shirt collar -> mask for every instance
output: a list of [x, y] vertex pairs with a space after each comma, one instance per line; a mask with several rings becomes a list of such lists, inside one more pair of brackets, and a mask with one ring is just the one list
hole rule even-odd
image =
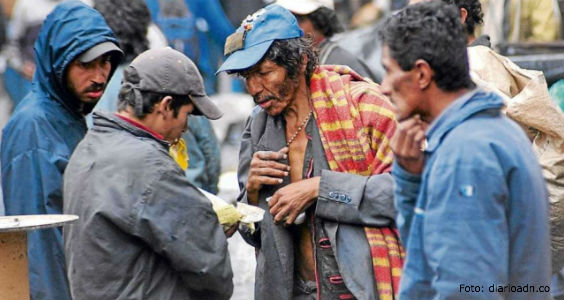
[[121, 119], [145, 131], [146, 131], [155, 137], [161, 140], [164, 140], [164, 137], [142, 124], [132, 119], [126, 117], [122, 115], [116, 113], [115, 115]]

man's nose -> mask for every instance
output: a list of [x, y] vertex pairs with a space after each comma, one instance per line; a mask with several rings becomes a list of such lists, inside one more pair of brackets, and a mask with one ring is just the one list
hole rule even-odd
[[95, 68], [93, 76], [92, 81], [98, 83], [106, 83], [106, 82], [108, 78], [111, 67], [111, 65], [107, 62], [102, 62], [104, 63], [97, 64], [96, 68]]
[[384, 77], [381, 84], [381, 92], [385, 95], [389, 97], [391, 94], [391, 89], [389, 81], [387, 77]]
[[246, 83], [247, 89], [250, 95], [254, 96], [258, 94], [262, 91], [262, 84], [261, 84], [259, 79], [254, 76], [250, 76], [246, 79]]

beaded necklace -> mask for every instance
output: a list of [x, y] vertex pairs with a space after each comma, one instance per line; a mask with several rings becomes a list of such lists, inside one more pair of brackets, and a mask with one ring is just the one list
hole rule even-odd
[[312, 115], [312, 111], [310, 111], [307, 116], [288, 141], [287, 140], [286, 146], [289, 146], [295, 139], [301, 130], [306, 126], [310, 119]]

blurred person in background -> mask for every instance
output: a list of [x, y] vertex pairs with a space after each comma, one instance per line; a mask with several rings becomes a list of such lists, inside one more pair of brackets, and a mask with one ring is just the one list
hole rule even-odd
[[216, 135], [213, 127], [209, 119], [201, 116], [194, 116], [188, 119], [188, 130], [182, 136], [186, 146], [188, 159], [187, 167], [185, 171], [187, 178], [197, 186], [213, 194], [217, 194], [219, 190], [218, 184], [221, 173], [221, 162], [220, 143]]
[[44, 19], [61, 0], [15, 0], [9, 24], [9, 46], [6, 52], [8, 59], [8, 64], [4, 76], [5, 87], [14, 104], [14, 108], [25, 96], [29, 92], [33, 75], [36, 67], [34, 56], [33, 46], [38, 35]]
[[517, 42], [549, 42], [561, 39], [561, 17], [558, 0], [481, 0], [482, 6], [484, 13], [484, 26], [482, 32], [490, 36], [493, 46], [497, 47], [499, 43], [506, 42], [516, 43]]
[[[170, 46], [182, 52], [194, 61], [202, 73], [207, 93], [211, 95], [216, 91], [216, 78], [214, 73], [222, 57], [221, 50], [223, 44], [228, 35], [235, 30], [226, 17], [218, 0], [145, 0], [149, 8], [153, 20], [163, 32], [167, 39]], [[197, 116], [188, 119], [188, 129], [182, 137], [188, 155], [188, 164], [184, 166], [188, 178], [199, 187], [209, 192], [217, 194], [219, 177], [221, 170], [221, 159], [219, 143], [210, 121], [206, 118]]]
[[222, 57], [221, 48], [226, 38], [233, 32], [234, 28], [226, 17], [218, 0], [145, 0], [150, 10], [152, 19], [165, 35], [171, 47], [184, 53], [196, 63], [201, 71], [208, 94], [212, 94], [216, 91], [215, 84], [216, 80], [214, 72], [217, 68]]
[[361, 59], [354, 56], [348, 51], [330, 39], [337, 33], [344, 32], [345, 29], [339, 20], [334, 10], [334, 4], [333, 0], [308, 0], [304, 1], [286, 0], [278, 0], [276, 3], [292, 12], [297, 19], [300, 27], [306, 35], [310, 35], [319, 51], [319, 64], [324, 65], [343, 65], [348, 66], [359, 74], [372, 80], [378, 82], [380, 78], [377, 78]]
[[[1, 146], [2, 186], [6, 215], [41, 214], [62, 214], [62, 176], [73, 150], [86, 133], [84, 115], [90, 112], [101, 96], [110, 77], [117, 67], [122, 55], [114, 35], [99, 12], [78, 1], [68, 1], [58, 5], [45, 19], [34, 47], [35, 67], [32, 89], [17, 107], [3, 131]], [[32, 299], [70, 299], [66, 275], [62, 239], [62, 230], [57, 228], [32, 231], [28, 235], [28, 246], [30, 293]]]
[[268, 3], [275, 0], [220, 0], [221, 4], [226, 15], [229, 20], [234, 27], [238, 27], [243, 19], [254, 12], [263, 7]]
[[[444, 3], [455, 5], [459, 10], [461, 21], [465, 29], [467, 36], [467, 41], [468, 47], [477, 46], [483, 46], [491, 48], [491, 44], [489, 35], [483, 34], [485, 35], [476, 36], [477, 27], [483, 25], [483, 17], [482, 6], [479, 0], [443, 0]], [[411, 1], [410, 4], [415, 3], [419, 1]]]

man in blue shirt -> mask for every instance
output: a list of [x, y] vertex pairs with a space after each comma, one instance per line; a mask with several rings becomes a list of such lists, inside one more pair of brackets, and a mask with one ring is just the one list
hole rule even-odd
[[521, 128], [502, 114], [503, 101], [498, 95], [477, 89], [470, 78], [464, 30], [456, 7], [439, 2], [425, 2], [410, 6], [390, 18], [381, 33], [384, 46], [382, 60], [386, 72], [381, 91], [391, 98], [400, 124], [390, 143], [395, 156], [393, 174], [396, 184], [394, 194], [398, 213], [397, 222], [407, 255], [400, 287], [400, 299], [550, 299], [550, 259], [547, 192], [540, 168], [525, 134]]

